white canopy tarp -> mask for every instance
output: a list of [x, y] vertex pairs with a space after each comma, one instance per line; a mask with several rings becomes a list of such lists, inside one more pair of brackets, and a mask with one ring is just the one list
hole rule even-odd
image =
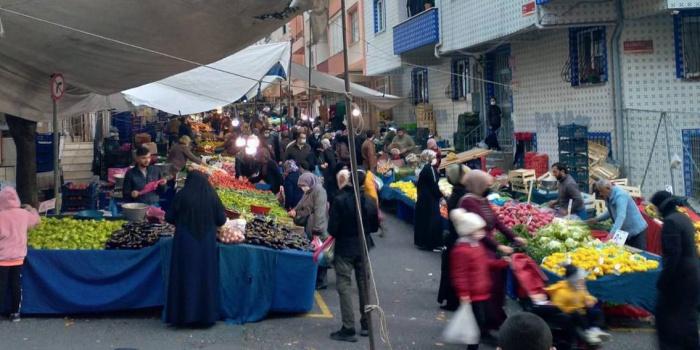
[[[351, 83], [350, 88], [350, 93], [355, 98], [360, 98], [365, 100], [376, 107], [382, 110], [391, 109], [404, 101], [403, 98], [381, 92], [355, 83]], [[315, 70], [311, 70], [311, 86], [326, 92], [332, 92], [341, 94], [345, 94], [345, 86], [344, 80], [336, 77], [332, 75]], [[291, 73], [290, 75], [293, 80], [300, 80], [308, 83], [309, 77], [309, 68], [305, 66], [293, 63], [291, 67]]]
[[146, 105], [173, 114], [192, 114], [211, 110], [235, 102], [245, 95], [250, 91], [257, 91], [260, 82], [275, 65], [287, 66], [290, 58], [290, 46], [287, 42], [251, 46], [235, 54], [204, 67], [200, 67], [148, 84], [132, 89], [123, 92], [125, 98], [135, 105]]
[[64, 116], [98, 109], [119, 108], [119, 98], [110, 95], [197, 67], [197, 65], [179, 60], [174, 57], [205, 64], [219, 60], [236, 52], [278, 28], [294, 16], [310, 8], [316, 0], [236, 0], [181, 1], [163, 0], [0, 0], [0, 20], [5, 34], [0, 39], [0, 111], [33, 120], [49, 120], [53, 106], [49, 94], [49, 78], [54, 73], [63, 73], [67, 86], [66, 94], [59, 104], [59, 115]]

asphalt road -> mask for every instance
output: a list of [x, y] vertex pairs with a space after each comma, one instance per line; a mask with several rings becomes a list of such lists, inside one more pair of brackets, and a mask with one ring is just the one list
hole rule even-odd
[[[0, 322], [0, 349], [24, 350], [33, 349], [79, 350], [116, 349], [208, 349], [368, 349], [368, 338], [361, 338], [358, 343], [339, 343], [329, 339], [329, 334], [341, 327], [337, 293], [334, 287], [334, 273], [329, 271], [330, 288], [318, 293], [315, 308], [309, 315], [274, 315], [258, 324], [232, 325], [221, 322], [209, 330], [177, 330], [166, 327], [160, 322], [158, 311], [152, 311], [92, 318], [25, 318], [19, 323]], [[375, 237], [377, 245], [371, 254], [381, 305], [386, 316], [389, 337], [393, 349], [460, 349], [464, 348], [441, 343], [440, 335], [450, 315], [440, 310], [435, 300], [439, 278], [440, 257], [438, 253], [419, 251], [413, 247], [412, 227], [388, 215], [388, 231], [384, 238]], [[604, 349], [631, 349], [640, 350], [655, 349], [654, 332], [649, 329], [626, 329], [613, 332], [615, 338]], [[377, 349], [391, 349], [387, 344], [377, 339]], [[488, 350], [493, 348], [481, 346]]]

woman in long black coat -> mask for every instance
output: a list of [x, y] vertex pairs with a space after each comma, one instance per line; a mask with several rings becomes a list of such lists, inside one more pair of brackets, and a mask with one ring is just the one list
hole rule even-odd
[[424, 250], [432, 250], [443, 246], [442, 231], [443, 231], [442, 220], [440, 213], [440, 201], [442, 197], [438, 184], [439, 174], [436, 166], [437, 162], [435, 152], [426, 149], [421, 156], [427, 163], [423, 168], [419, 175], [417, 183], [417, 200], [415, 208], [414, 221], [414, 244]]
[[[459, 300], [453, 287], [450, 275], [450, 261], [449, 256], [456, 242], [459, 237], [451, 220], [448, 225], [449, 232], [445, 239], [445, 248], [442, 253], [441, 276], [437, 301], [441, 304], [446, 303], [440, 307], [446, 310], [455, 311], [459, 306]], [[452, 192], [447, 201], [448, 212], [459, 207], [460, 201], [467, 193], [467, 190], [463, 183], [464, 177], [469, 170], [465, 165], [454, 164], [447, 167], [446, 174], [448, 181], [453, 187]]]
[[677, 208], [680, 203], [679, 198], [672, 196], [669, 192], [660, 191], [653, 196], [651, 201], [663, 217], [662, 242], [663, 269], [657, 283], [658, 297], [656, 316], [656, 326], [660, 350], [695, 350], [700, 349], [700, 341], [698, 335], [698, 310], [700, 287], [700, 269], [698, 265], [698, 257], [694, 240], [695, 230], [691, 221], [685, 214], [678, 212]]
[[177, 228], [173, 241], [166, 302], [164, 310], [164, 322], [177, 327], [210, 327], [219, 319], [219, 300], [220, 296], [218, 255], [216, 241], [217, 228], [223, 225], [226, 221], [223, 205], [204, 173], [194, 171], [189, 173], [183, 189], [175, 195], [171, 209], [166, 213], [166, 220]]

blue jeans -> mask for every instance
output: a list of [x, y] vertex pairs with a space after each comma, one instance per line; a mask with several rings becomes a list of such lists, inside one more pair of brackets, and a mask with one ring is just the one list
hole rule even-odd
[[588, 214], [585, 208], [573, 214], [577, 215], [581, 220], [587, 220], [588, 218]]

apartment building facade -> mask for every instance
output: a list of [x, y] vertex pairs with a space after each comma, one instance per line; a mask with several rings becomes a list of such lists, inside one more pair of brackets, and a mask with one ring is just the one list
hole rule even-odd
[[[700, 199], [700, 173], [696, 167], [700, 162], [700, 16], [700, 0], [614, 0], [604, 1], [548, 0], [466, 0], [462, 1], [436, 0], [434, 8], [412, 16], [408, 10], [412, 1], [378, 0], [384, 11], [377, 11], [373, 5], [365, 7], [367, 42], [367, 74], [389, 75], [395, 83], [393, 93], [412, 97], [412, 103], [420, 102], [426, 94], [436, 113], [439, 136], [448, 139], [456, 129], [457, 114], [482, 111], [488, 98], [494, 95], [504, 112], [504, 125], [511, 126], [513, 132], [535, 132], [538, 151], [549, 153], [551, 161], [557, 161], [557, 125], [574, 122], [589, 125], [589, 137], [608, 142], [613, 159], [621, 165], [632, 182], [648, 194], [672, 184], [676, 193]], [[413, 121], [412, 104], [408, 103], [394, 110], [394, 116], [399, 123]], [[376, 12], [383, 15], [385, 32], [371, 32], [376, 26]], [[681, 168], [671, 169], [669, 155], [682, 157]]]

